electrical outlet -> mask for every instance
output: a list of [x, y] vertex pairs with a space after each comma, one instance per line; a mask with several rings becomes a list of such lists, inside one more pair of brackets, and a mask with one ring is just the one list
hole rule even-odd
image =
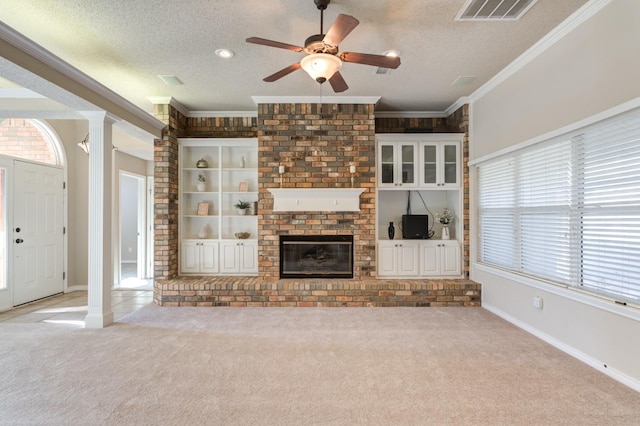
[[533, 306], [534, 308], [542, 310], [543, 308], [543, 301], [542, 297], [536, 296], [533, 299]]

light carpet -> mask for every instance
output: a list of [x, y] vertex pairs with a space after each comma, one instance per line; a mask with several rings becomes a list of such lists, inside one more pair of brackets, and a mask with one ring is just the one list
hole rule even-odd
[[121, 322], [102, 330], [80, 329], [61, 324], [0, 324], [0, 425], [377, 425], [468, 424], [489, 425], [553, 424], [572, 425], [640, 425], [640, 394], [515, 327], [483, 309], [473, 308], [163, 308], [151, 305], [125, 317]]

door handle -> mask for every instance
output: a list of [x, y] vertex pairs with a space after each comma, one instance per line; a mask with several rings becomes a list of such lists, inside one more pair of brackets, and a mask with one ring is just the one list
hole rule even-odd
[[23, 239], [18, 238], [15, 242], [18, 244], [23, 243]]

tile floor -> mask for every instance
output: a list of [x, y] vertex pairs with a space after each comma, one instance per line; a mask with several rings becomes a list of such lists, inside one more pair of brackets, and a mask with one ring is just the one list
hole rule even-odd
[[[39, 322], [58, 323], [63, 323], [75, 326], [84, 327], [84, 319], [87, 314], [87, 291], [76, 291], [51, 297], [21, 306], [6, 312], [0, 313], [0, 323], [35, 323]], [[146, 290], [123, 290], [113, 290], [111, 295], [114, 318], [116, 322], [126, 315], [142, 307], [153, 303], [153, 292]]]

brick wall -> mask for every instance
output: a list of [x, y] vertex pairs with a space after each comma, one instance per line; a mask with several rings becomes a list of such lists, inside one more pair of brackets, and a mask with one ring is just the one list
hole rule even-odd
[[51, 147], [49, 142], [42, 134], [38, 128], [31, 124], [30, 120], [24, 119], [5, 119], [0, 121], [0, 154], [26, 159], [49, 164], [57, 164], [55, 149]]
[[463, 269], [467, 278], [469, 275], [470, 253], [470, 242], [469, 197], [469, 141], [469, 105], [465, 104], [453, 113], [447, 119], [447, 123], [450, 128], [459, 133], [464, 133], [462, 149], [463, 157], [462, 163], [463, 181]]
[[[185, 118], [178, 110], [169, 105], [154, 105], [154, 116], [167, 125], [163, 131], [162, 139], [154, 139], [154, 280], [164, 280], [176, 277], [178, 273], [179, 242], [178, 237], [178, 193], [179, 189], [178, 168], [178, 139], [184, 130]], [[159, 297], [155, 293], [153, 297]]]
[[225, 138], [253, 138], [257, 136], [258, 127], [257, 126], [257, 118], [253, 117], [187, 117], [184, 130], [182, 137]]
[[[279, 235], [354, 235], [354, 277], [358, 279], [375, 278], [375, 126], [374, 105], [317, 104], [259, 104], [258, 108], [259, 182], [259, 213], [258, 217], [259, 237], [259, 276], [266, 279], [276, 279], [279, 275]], [[355, 187], [364, 188], [365, 192], [361, 195], [360, 212], [273, 212], [273, 198], [268, 188], [280, 187], [278, 165], [284, 165], [286, 169], [283, 181], [283, 188], [350, 188], [349, 165], [356, 165]]]

